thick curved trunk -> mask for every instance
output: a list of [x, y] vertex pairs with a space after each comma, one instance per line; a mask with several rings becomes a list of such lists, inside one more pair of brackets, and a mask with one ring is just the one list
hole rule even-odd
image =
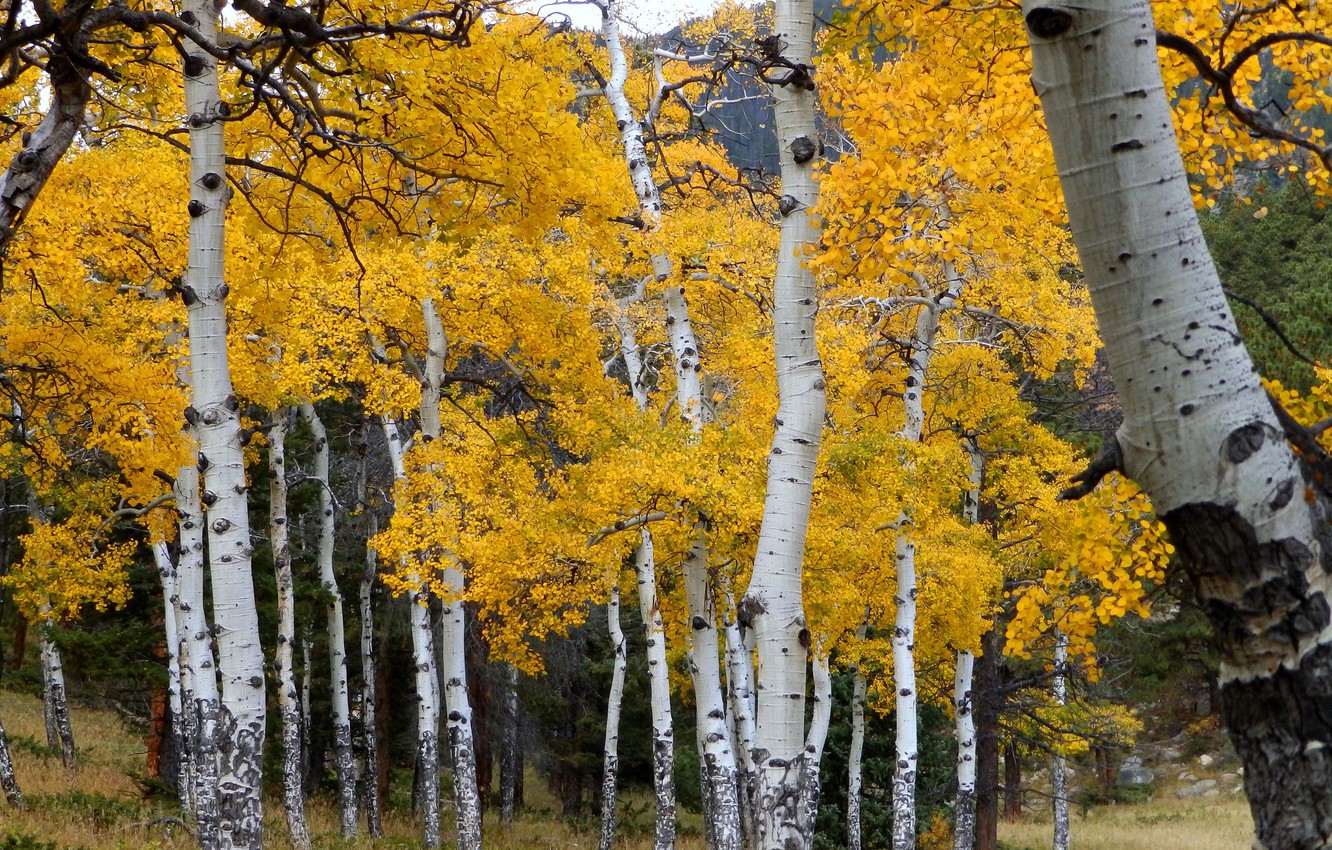
[[1033, 44], [1033, 81], [1045, 110], [1071, 223], [1125, 418], [1117, 437], [1123, 469], [1149, 496], [1212, 623], [1222, 658], [1223, 716], [1243, 767], [1259, 843], [1270, 850], [1324, 847], [1332, 833], [1332, 720], [1323, 708], [1332, 694], [1332, 609], [1328, 601], [1332, 556], [1322, 484], [1302, 471], [1242, 343], [1199, 229], [1157, 61], [1152, 15], [1146, 0], [1105, 0], [1074, 6], [1030, 0], [1022, 5]]
[[815, 469], [826, 404], [825, 382], [815, 339], [816, 292], [813, 277], [802, 258], [806, 246], [817, 240], [817, 230], [809, 214], [819, 198], [815, 172], [820, 144], [816, 124], [812, 57], [813, 3], [778, 0], [773, 31], [786, 35], [777, 41], [778, 63], [768, 71], [778, 81], [772, 84], [782, 172], [782, 220], [773, 298], [774, 344], [779, 403], [767, 473], [765, 505], [751, 582], [739, 607], [740, 623], [752, 629], [758, 654], [755, 760], [758, 773], [757, 803], [759, 846], [765, 850], [799, 850], [810, 847], [813, 838], [802, 819], [788, 814], [802, 811], [813, 789], [806, 787], [804, 718], [805, 708], [805, 673], [809, 640], [800, 588]]

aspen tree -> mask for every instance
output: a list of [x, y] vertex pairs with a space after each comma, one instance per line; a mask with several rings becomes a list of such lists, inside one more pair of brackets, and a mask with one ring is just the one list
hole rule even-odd
[[1223, 718], [1242, 762], [1259, 845], [1272, 850], [1325, 846], [1332, 827], [1328, 816], [1326, 776], [1332, 732], [1320, 711], [1332, 657], [1327, 596], [1329, 545], [1323, 495], [1308, 480], [1244, 348], [1200, 232], [1161, 80], [1151, 10], [1143, 0], [1107, 0], [1077, 7], [1029, 1], [1022, 8], [1033, 46], [1033, 82], [1045, 109], [1070, 219], [1125, 417], [1112, 452], [1087, 478], [1117, 465], [1144, 489], [1168, 529], [1182, 568], [1195, 586], [1220, 638]]
[[758, 773], [757, 806], [759, 847], [763, 850], [786, 850], [811, 846], [813, 825], [804, 816], [810, 794], [804, 765], [815, 747], [804, 740], [805, 668], [810, 640], [801, 595], [801, 573], [817, 454], [825, 410], [825, 385], [814, 335], [816, 296], [813, 275], [804, 263], [804, 249], [818, 237], [810, 213], [819, 195], [814, 173], [820, 143], [816, 127], [812, 54], [813, 4], [778, 0], [767, 73], [775, 103], [782, 172], [782, 220], [773, 303], [774, 341], [779, 403], [767, 477], [765, 506], [752, 579], [739, 607], [741, 623], [754, 630], [758, 662], [756, 681], [755, 765]]
[[310, 722], [311, 718], [302, 716], [294, 673], [295, 607], [287, 512], [288, 489], [285, 456], [286, 434], [296, 412], [289, 406], [273, 411], [273, 426], [269, 431], [270, 539], [277, 590], [278, 622], [277, 643], [274, 662], [279, 712], [281, 717], [283, 806], [290, 840], [295, 850], [310, 850], [311, 839], [306, 821], [303, 776], [302, 722]]

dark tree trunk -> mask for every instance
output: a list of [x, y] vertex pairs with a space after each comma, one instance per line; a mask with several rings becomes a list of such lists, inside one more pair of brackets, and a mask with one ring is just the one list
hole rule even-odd
[[982, 637], [982, 654], [976, 659], [973, 688], [973, 710], [976, 729], [977, 752], [976, 819], [975, 850], [998, 850], [997, 836], [999, 817], [999, 714], [1002, 701], [999, 634], [997, 626]]
[[12, 647], [11, 660], [9, 664], [9, 670], [22, 670], [26, 648], [26, 641], [28, 629], [28, 622], [22, 615], [18, 615], [16, 619]]
[[1003, 816], [1006, 821], [1016, 821], [1021, 817], [1023, 805], [1023, 795], [1021, 786], [1022, 776], [1022, 766], [1016, 742], [1010, 741], [1005, 748], [1004, 765], [1004, 803]]

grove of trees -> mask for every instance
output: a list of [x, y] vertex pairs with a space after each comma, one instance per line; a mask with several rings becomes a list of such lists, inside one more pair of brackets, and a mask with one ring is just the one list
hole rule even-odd
[[[511, 820], [523, 771], [515, 729], [522, 682], [543, 682], [569, 706], [590, 650], [553, 650], [594, 639], [605, 648], [604, 762], [563, 761], [551, 781], [570, 811], [595, 773], [604, 850], [615, 843], [621, 764], [637, 759], [653, 784], [655, 848], [675, 847], [680, 800], [696, 792], [709, 850], [915, 845], [942, 770], [955, 850], [994, 849], [1006, 657], [1029, 673], [1027, 712], [1051, 769], [1056, 850], [1070, 844], [1065, 758], [1131, 737], [1133, 717], [1090, 699], [1100, 631], [1126, 616], [1145, 617], [1168, 572], [1181, 574], [1215, 635], [1223, 716], [1240, 760], [1261, 847], [1323, 848], [1332, 834], [1332, 626], [1326, 375], [1320, 365], [1326, 237], [1291, 240], [1280, 286], [1253, 280], [1274, 263], [1231, 223], [1271, 221], [1318, 235], [1331, 177], [1332, 6], [1296, 0], [1215, 6], [1184, 0], [965, 2], [729, 3], [662, 36], [633, 37], [619, 0], [595, 0], [600, 30], [503, 3], [66, 0], [6, 3], [0, 38], [0, 346], [3, 614], [38, 638], [49, 739], [77, 773], [59, 634], [134, 603], [134, 575], [155, 577], [171, 759], [161, 770], [203, 850], [263, 847], [265, 806], [281, 805], [292, 847], [317, 846], [305, 815], [312, 736], [322, 740], [342, 837], [381, 832], [394, 723], [407, 725], [423, 845], [480, 849], [493, 764], [499, 763], [499, 820]], [[866, 782], [862, 761], [891, 717], [893, 773]], [[834, 776], [822, 764], [834, 711], [854, 718]], [[23, 804], [0, 726], [0, 783], [11, 806]], [[820, 835], [820, 801], [840, 800], [843, 835]], [[777, 150], [778, 170], [743, 162], [736, 145]], [[407, 625], [389, 672], [389, 621]], [[1212, 263], [1198, 211], [1226, 255]], [[620, 737], [632, 714], [651, 734]], [[1215, 267], [1239, 281], [1229, 302]]]

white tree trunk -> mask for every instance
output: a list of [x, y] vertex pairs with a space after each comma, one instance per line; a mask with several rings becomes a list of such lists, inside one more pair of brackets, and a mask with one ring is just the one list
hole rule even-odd
[[[465, 655], [465, 608], [463, 604], [464, 582], [461, 564], [449, 553], [446, 557], [447, 564], [440, 572], [441, 597], [443, 604], [440, 676], [444, 686], [444, 706], [447, 713], [448, 741], [453, 772], [454, 796], [457, 818], [457, 838], [459, 850], [479, 850], [481, 843], [481, 816], [472, 728], [472, 714], [467, 686]], [[427, 349], [421, 401], [422, 436], [428, 440], [438, 440], [441, 435], [439, 412], [447, 346], [447, 340], [433, 300], [424, 298], [422, 305], [427, 341]]]
[[[218, 739], [222, 829], [221, 846], [226, 850], [258, 850], [262, 845], [262, 756], [265, 728], [265, 676], [251, 568], [252, 549], [238, 403], [232, 390], [227, 351], [225, 256], [225, 212], [230, 189], [225, 180], [225, 151], [217, 61], [187, 38], [182, 40], [185, 57], [185, 103], [189, 126], [191, 187], [188, 267], [184, 295], [188, 310], [193, 420], [204, 484], [201, 499], [207, 510], [208, 547], [218, 659], [222, 685], [222, 725]], [[205, 41], [217, 44], [218, 5], [210, 0], [186, 0], [181, 18], [194, 25]]]
[[[857, 665], [853, 671], [853, 691], [851, 703], [851, 737], [848, 755], [848, 776], [846, 825], [847, 833], [847, 850], [862, 850], [862, 794], [863, 780], [862, 773], [865, 727], [865, 707], [867, 695], [867, 681], [861, 666]], [[867, 634], [867, 622], [869, 614], [868, 610], [856, 633], [857, 641], [863, 642]]]
[[745, 643], [738, 620], [735, 599], [728, 579], [724, 575], [720, 580], [718, 590], [724, 601], [723, 628], [726, 650], [728, 711], [727, 719], [734, 749], [739, 756], [737, 766], [737, 794], [739, 801], [742, 844], [745, 848], [753, 848], [757, 839], [755, 813], [756, 768], [751, 757], [755, 732], [754, 724], [755, 696], [753, 690], [753, 667], [751, 653]]
[[331, 689], [331, 718], [333, 730], [334, 758], [339, 791], [340, 830], [344, 839], [356, 836], [358, 819], [357, 807], [356, 768], [352, 747], [349, 678], [347, 668], [343, 599], [334, 570], [335, 526], [336, 520], [330, 473], [330, 452], [326, 430], [312, 403], [306, 402], [300, 405], [300, 413], [311, 429], [315, 442], [315, 456], [313, 476], [320, 485], [319, 507], [320, 513], [320, 531], [317, 557], [321, 586], [324, 592]]
[[781, 34], [775, 51], [784, 64], [773, 64], [767, 72], [782, 83], [772, 83], [782, 172], [782, 222], [774, 289], [774, 341], [779, 403], [767, 474], [765, 504], [751, 583], [739, 607], [740, 622], [753, 630], [758, 653], [756, 730], [754, 759], [758, 772], [758, 833], [762, 850], [803, 850], [813, 843], [801, 814], [813, 789], [805, 786], [805, 670], [809, 640], [801, 588], [803, 561], [817, 457], [826, 405], [825, 383], [815, 340], [816, 291], [813, 276], [801, 258], [806, 247], [817, 239], [817, 229], [809, 214], [819, 198], [815, 172], [820, 145], [816, 124], [812, 58], [813, 3], [799, 0], [777, 0], [774, 32]]
[[295, 607], [287, 515], [287, 489], [285, 458], [285, 438], [293, 412], [290, 408], [281, 408], [273, 412], [274, 424], [269, 433], [270, 513], [270, 533], [277, 593], [278, 627], [275, 663], [283, 746], [282, 761], [284, 811], [292, 844], [298, 850], [307, 850], [311, 846], [309, 831], [306, 821], [302, 775], [302, 714], [294, 673]]
[[520, 780], [521, 760], [519, 748], [518, 709], [518, 669], [508, 665], [505, 676], [502, 709], [502, 735], [500, 765], [500, 820], [503, 825], [510, 825], [514, 819], [517, 801], [517, 791]]
[[[897, 586], [894, 601], [896, 608], [893, 648], [896, 731], [896, 767], [893, 784], [893, 850], [914, 850], [916, 838], [916, 782], [918, 755], [918, 700], [914, 653], [917, 604], [916, 546], [911, 531], [913, 521], [910, 509], [904, 509], [898, 516], [895, 552]], [[922, 276], [917, 278], [927, 302], [918, 314], [903, 392], [905, 415], [901, 437], [907, 444], [918, 444], [922, 437], [924, 421], [923, 392], [933, 354], [941, 314], [955, 304], [964, 283], [950, 262], [944, 262], [945, 289], [937, 294], [929, 291]], [[910, 468], [914, 462], [904, 458], [904, 466]]]
[[831, 720], [832, 698], [832, 680], [827, 656], [818, 652], [813, 652], [811, 662], [813, 686], [811, 718], [803, 760], [806, 776], [804, 783], [808, 790], [804, 797], [804, 812], [805, 830], [812, 835], [815, 829], [820, 792], [820, 777], [821, 759]]
[[373, 838], [383, 837], [383, 828], [379, 795], [379, 767], [377, 701], [377, 678], [378, 674], [374, 640], [375, 621], [373, 608], [375, 586], [378, 573], [377, 553], [369, 543], [378, 533], [378, 516], [369, 501], [366, 452], [362, 452], [358, 465], [357, 488], [357, 503], [365, 518], [366, 559], [359, 590], [361, 629], [360, 649], [362, 664], [362, 715], [364, 734], [365, 767], [364, 776], [364, 806], [368, 833]]
[[[439, 719], [439, 685], [436, 669], [433, 635], [429, 607], [429, 596], [418, 574], [404, 560], [403, 567], [412, 586], [421, 586], [410, 601], [410, 615], [418, 708], [417, 719], [418, 739], [416, 756], [421, 789], [421, 804], [423, 815], [423, 843], [426, 848], [440, 847], [439, 772], [438, 735]], [[396, 423], [387, 413], [381, 418], [388, 445], [390, 459], [396, 481], [405, 478], [404, 449]]]
[[47, 739], [48, 746], [59, 749], [64, 767], [68, 776], [72, 777], [76, 767], [75, 748], [63, 673], [63, 663], [59, 650], [52, 637], [53, 625], [45, 620], [39, 627], [39, 637], [44, 688], [43, 692]]
[[0, 790], [10, 805], [16, 807], [20, 806], [22, 802], [22, 794], [16, 778], [2, 722], [0, 724]]
[[168, 680], [167, 692], [171, 723], [170, 734], [177, 757], [177, 791], [182, 813], [190, 813], [194, 807], [194, 785], [195, 775], [193, 743], [187, 733], [189, 725], [186, 721], [181, 659], [181, 634], [180, 627], [183, 615], [179, 608], [177, 567], [165, 542], [157, 542], [151, 548], [163, 591], [164, 609], [164, 625]]
[[[1053, 850], [1068, 850], [1070, 837], [1069, 805], [1065, 758], [1060, 754], [1056, 754], [1053, 759], [1052, 772]], [[1054, 677], [1052, 683], [1052, 690], [1056, 704], [1062, 706], [1066, 704], [1066, 693], [1065, 672], [1068, 660], [1068, 638], [1062, 631], [1056, 630], [1056, 642], [1054, 656]]]
[[[955, 805], [954, 850], [972, 850], [975, 844], [977, 763], [977, 744], [972, 692], [975, 656], [968, 650], [957, 651], [953, 699], [955, 714], [955, 735], [957, 742], [957, 796]], [[980, 495], [984, 476], [984, 456], [975, 440], [970, 438], [966, 442], [970, 464], [969, 489], [964, 499], [963, 518], [969, 524], [976, 524], [979, 520]]]
[[607, 604], [608, 628], [614, 655], [611, 686], [609, 691], [604, 744], [604, 754], [602, 788], [602, 814], [599, 850], [611, 850], [614, 842], [616, 823], [616, 803], [619, 763], [618, 748], [620, 719], [627, 665], [627, 652], [626, 643], [620, 620], [620, 599], [618, 582], [613, 582], [611, 589], [611, 597]]
[[[1117, 438], [1122, 470], [1141, 485], [1170, 532], [1178, 566], [1189, 576], [1218, 637], [1224, 720], [1243, 765], [1259, 846], [1274, 850], [1325, 846], [1332, 831], [1332, 795], [1326, 780], [1332, 761], [1332, 726], [1323, 707], [1332, 670], [1332, 635], [1328, 599], [1332, 546], [1326, 528], [1327, 490], [1321, 481], [1302, 472], [1242, 343], [1200, 232], [1157, 63], [1151, 8], [1145, 0], [1100, 0], [1075, 6], [1029, 0], [1022, 5], [1033, 45], [1033, 81], [1046, 113], [1074, 235], [1125, 417]], [[1314, 460], [1312, 440], [1292, 432]]]
[[183, 712], [195, 770], [193, 791], [196, 832], [201, 850], [214, 850], [220, 846], [220, 802], [218, 744], [220, 705], [216, 666], [212, 646], [212, 632], [205, 613], [204, 586], [204, 527], [197, 466], [187, 465], [179, 469], [173, 487], [179, 522], [179, 550], [175, 607], [180, 613], [179, 625], [181, 633], [180, 654]]
[[[635, 569], [641, 615], [645, 633], [650, 691], [653, 743], [652, 753], [656, 814], [654, 833], [654, 850], [669, 850], [675, 846], [676, 820], [676, 802], [674, 776], [673, 720], [670, 703], [670, 688], [664, 627], [658, 600], [653, 540], [647, 528], [640, 529], [640, 544], [635, 554]], [[632, 321], [621, 312], [615, 321], [621, 338], [621, 353], [625, 363], [633, 396], [640, 411], [646, 408], [648, 401], [646, 386], [642, 378], [643, 366]]]
[[273, 426], [269, 432], [270, 535], [277, 593], [278, 625], [275, 665], [278, 705], [281, 719], [283, 794], [283, 804], [290, 840], [295, 850], [310, 850], [311, 840], [306, 818], [302, 768], [302, 713], [294, 673], [295, 605], [287, 515], [288, 490], [285, 461], [285, 437], [294, 412], [288, 406], [273, 412]]
[[664, 627], [658, 600], [653, 541], [645, 528], [640, 531], [640, 544], [635, 554], [635, 566], [640, 606], [644, 623], [650, 690], [653, 744], [652, 762], [656, 797], [656, 818], [654, 836], [654, 850], [674, 850], [676, 828], [676, 801], [674, 781], [674, 745], [670, 699], [669, 669], [667, 660]]

